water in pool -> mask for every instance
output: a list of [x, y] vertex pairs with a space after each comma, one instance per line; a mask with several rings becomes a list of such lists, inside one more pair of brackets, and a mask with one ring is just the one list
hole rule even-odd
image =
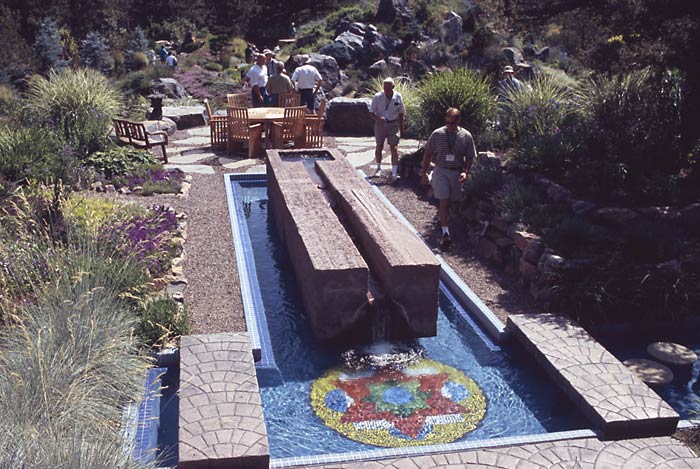
[[353, 372], [341, 369], [343, 351], [322, 346], [314, 342], [309, 329], [288, 257], [278, 237], [268, 212], [266, 188], [260, 183], [233, 183], [238, 184], [252, 246], [274, 354], [285, 384], [273, 386], [261, 380], [260, 387], [272, 458], [276, 458], [367, 450], [385, 446], [404, 446], [544, 433], [586, 428], [586, 421], [524, 351], [512, 345], [500, 349], [479, 335], [460, 314], [449, 292], [441, 290], [439, 306], [438, 336], [418, 340], [414, 345], [423, 357], [406, 368], [382, 373], [367, 370]]

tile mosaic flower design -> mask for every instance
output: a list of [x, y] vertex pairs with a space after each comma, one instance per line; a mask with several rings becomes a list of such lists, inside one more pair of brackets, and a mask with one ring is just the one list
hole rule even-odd
[[326, 425], [353, 440], [372, 445], [388, 447], [428, 445], [455, 441], [474, 429], [485, 415], [487, 403], [483, 392], [475, 382], [459, 370], [432, 360], [421, 359], [411, 365], [399, 370], [366, 370], [354, 372], [343, 369], [332, 369], [313, 383], [311, 391], [311, 404], [316, 414]]

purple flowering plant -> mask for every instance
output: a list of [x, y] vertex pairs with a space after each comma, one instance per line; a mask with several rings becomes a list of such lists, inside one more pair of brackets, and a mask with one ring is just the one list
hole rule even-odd
[[112, 225], [107, 227], [101, 236], [113, 245], [116, 252], [121, 256], [134, 258], [148, 269], [149, 273], [155, 277], [164, 273], [175, 254], [175, 247], [171, 241], [178, 234], [178, 220], [175, 212], [163, 206], [153, 206], [146, 215], [136, 215], [125, 220], [117, 221]]
[[168, 170], [158, 165], [140, 167], [128, 175], [118, 177], [113, 180], [114, 184], [119, 187], [128, 187], [132, 189], [136, 187], [142, 187], [144, 195], [150, 195], [156, 193], [175, 193], [179, 192], [184, 178], [184, 173], [178, 170]]

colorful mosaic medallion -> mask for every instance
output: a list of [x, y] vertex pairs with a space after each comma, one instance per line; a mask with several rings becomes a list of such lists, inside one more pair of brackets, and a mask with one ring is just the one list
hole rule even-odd
[[432, 360], [422, 359], [402, 370], [367, 370], [352, 372], [342, 369], [331, 370], [314, 382], [311, 391], [311, 401], [314, 411], [327, 425], [349, 438], [364, 443], [380, 446], [392, 447], [436, 444], [452, 442], [473, 430], [484, 417], [486, 409], [486, 398], [476, 383], [459, 370]]

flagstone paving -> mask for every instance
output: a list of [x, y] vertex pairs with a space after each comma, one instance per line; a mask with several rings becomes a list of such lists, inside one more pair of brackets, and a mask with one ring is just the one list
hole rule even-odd
[[570, 440], [459, 452], [387, 459], [378, 461], [360, 461], [349, 463], [338, 463], [322, 466], [306, 466], [332, 469], [422, 469], [453, 468], [540, 469], [560, 468], [583, 469], [612, 469], [616, 468], [635, 469], [677, 469], [700, 468], [700, 461], [691, 450], [678, 441], [668, 437], [607, 442], [594, 438]]
[[199, 469], [215, 467], [267, 468], [269, 464], [269, 446], [253, 358], [246, 332], [182, 336], [180, 350], [179, 453], [179, 468], [184, 469]]
[[633, 437], [672, 434], [677, 426], [680, 417], [674, 410], [632, 372], [594, 339], [582, 328], [567, 318], [545, 314], [531, 315], [509, 315], [508, 327], [538, 361], [560, 387], [607, 438]]
[[215, 174], [215, 170], [212, 166], [199, 164], [166, 164], [165, 167], [167, 169], [179, 169], [186, 173], [195, 174]]
[[[374, 161], [375, 155], [374, 151], [375, 147], [375, 141], [373, 137], [335, 137], [337, 148], [344, 152], [349, 162], [355, 167], [360, 167], [368, 164]], [[401, 139], [398, 146], [399, 156], [416, 151], [419, 147], [420, 141], [413, 139]], [[383, 163], [390, 164], [391, 158], [389, 147], [385, 144], [382, 159]]]

